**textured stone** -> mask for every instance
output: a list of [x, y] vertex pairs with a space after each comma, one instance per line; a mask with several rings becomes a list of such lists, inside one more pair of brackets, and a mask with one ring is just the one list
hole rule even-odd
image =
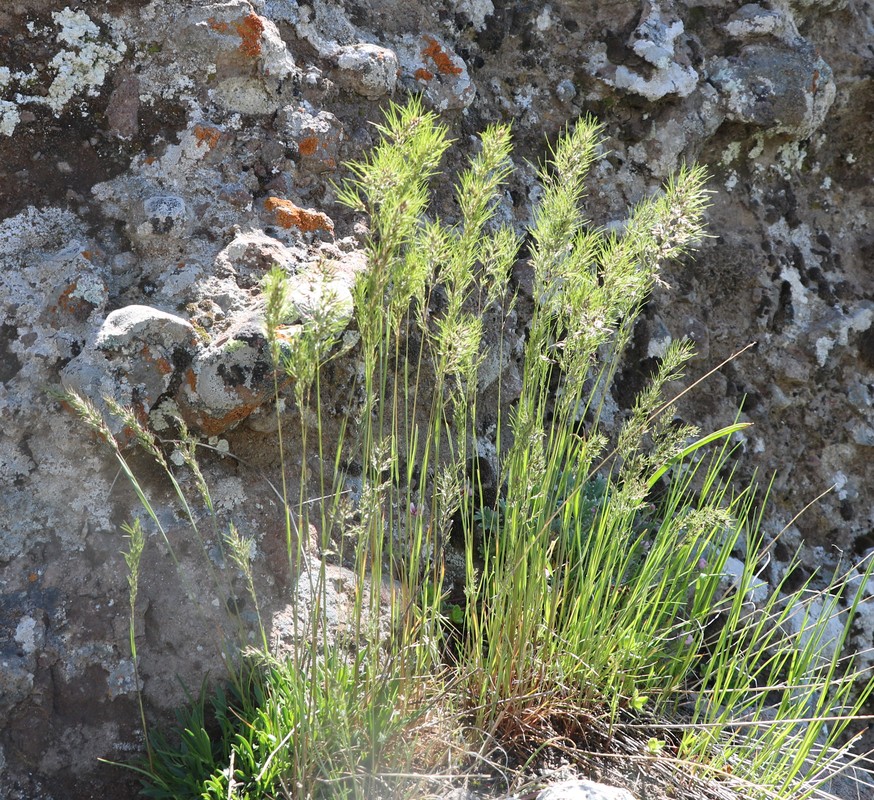
[[262, 322], [255, 314], [232, 321], [231, 327], [202, 350], [185, 370], [178, 397], [178, 404], [182, 416], [191, 427], [208, 435], [218, 434], [235, 425], [248, 416], [272, 394], [274, 387], [274, 369]]
[[156, 236], [167, 236], [179, 239], [189, 234], [191, 225], [191, 214], [184, 200], [180, 197], [172, 195], [160, 195], [147, 198], [143, 204], [144, 221], [135, 226], [134, 235], [141, 240]]
[[399, 65], [397, 55], [390, 49], [364, 42], [358, 44], [341, 47], [335, 55], [337, 67], [334, 78], [340, 86], [373, 100], [394, 92]]
[[739, 55], [715, 61], [711, 69], [710, 79], [723, 95], [729, 119], [755, 125], [764, 129], [770, 134], [788, 134], [796, 138], [807, 138], [822, 125], [836, 96], [836, 89], [831, 68], [811, 47], [786, 48], [763, 44], [745, 46]]
[[157, 346], [164, 350], [171, 350], [177, 347], [191, 347], [197, 339], [194, 329], [188, 322], [172, 314], [144, 306], [133, 305], [120, 309], [109, 314], [100, 329], [95, 344], [98, 349], [112, 353], [115, 352], [129, 354], [140, 349], [144, 343], [148, 346]]
[[405, 35], [395, 44], [401, 68], [401, 81], [408, 90], [422, 93], [427, 102], [439, 111], [467, 108], [472, 103], [476, 95], [476, 89], [471, 79], [465, 62], [444, 42], [427, 32], [421, 35]]
[[635, 800], [634, 796], [627, 790], [587, 780], [573, 780], [553, 785], [542, 791], [537, 796], [537, 800]]
[[[142, 422], [147, 422], [151, 411], [179, 379], [180, 370], [192, 360], [198, 341], [194, 328], [183, 319], [150, 307], [135, 305], [120, 309], [109, 314], [93, 340], [89, 341], [84, 350], [61, 371], [61, 380], [64, 386], [90, 398], [105, 411], [102, 399], [108, 396], [125, 406], [132, 407]], [[121, 432], [122, 423], [114, 418], [110, 418], [112, 429]]]
[[725, 27], [729, 35], [744, 40], [759, 36], [782, 36], [787, 26], [786, 16], [778, 11], [764, 8], [756, 4], [748, 4], [743, 6], [730, 17]]
[[291, 247], [259, 230], [240, 231], [230, 243], [217, 255], [214, 263], [216, 274], [223, 277], [232, 276], [238, 285], [250, 289], [256, 287], [273, 266], [279, 266], [287, 273], [294, 274], [303, 268], [307, 258], [305, 250]]
[[591, 73], [610, 85], [642, 96], [651, 101], [655, 101], [669, 95], [686, 97], [693, 92], [699, 82], [699, 75], [683, 56], [678, 56], [678, 44], [684, 40], [684, 25], [671, 2], [651, 2], [645, 0], [640, 20], [628, 43], [630, 50], [637, 56], [655, 68], [642, 72], [625, 64], [615, 64], [610, 61], [605, 48], [593, 48], [589, 66]]
[[283, 133], [297, 143], [299, 157], [302, 167], [317, 172], [333, 171], [338, 167], [339, 149], [344, 137], [343, 128], [336, 116], [327, 111], [317, 111], [305, 104], [300, 106], [289, 106], [282, 109]]

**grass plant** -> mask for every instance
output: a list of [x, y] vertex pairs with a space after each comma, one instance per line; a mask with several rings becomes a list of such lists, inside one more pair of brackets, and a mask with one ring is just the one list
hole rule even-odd
[[[304, 450], [318, 453], [316, 470], [286, 460], [278, 417], [288, 569], [309, 581], [310, 604], [287, 659], [273, 656], [263, 622], [260, 645], [235, 662], [230, 689], [203, 693], [181, 717], [176, 741], [153, 734], [148, 761], [138, 766], [148, 796], [185, 798], [426, 797], [452, 752], [450, 770], [475, 769], [496, 747], [544, 747], [559, 718], [572, 721], [562, 746], [584, 752], [587, 729], [606, 725], [606, 740], [641, 729], [641, 758], [671, 760], [688, 774], [719, 779], [743, 797], [794, 798], [810, 796], [837, 757], [839, 740], [870, 696], [872, 684], [842, 654], [861, 594], [845, 597], [850, 573], [837, 575], [817, 594], [811, 581], [790, 592], [789, 577], [759, 595], [769, 546], [761, 529], [761, 492], [733, 481], [733, 438], [742, 422], [705, 435], [689, 426], [675, 427], [665, 388], [680, 377], [693, 351], [686, 341], [673, 342], [612, 440], [601, 425], [602, 404], [639, 315], [666, 261], [685, 255], [702, 238], [706, 174], [699, 168], [682, 168], [659, 193], [632, 208], [622, 232], [605, 233], [588, 224], [581, 212], [587, 173], [600, 151], [601, 127], [588, 117], [564, 131], [540, 169], [541, 187], [525, 254], [533, 274], [533, 309], [524, 345], [522, 386], [517, 398], [500, 397], [493, 445], [500, 497], [488, 499], [478, 465], [484, 445], [477, 387], [485, 349], [483, 314], [512, 310], [511, 274], [523, 247], [514, 230], [496, 221], [496, 209], [512, 168], [510, 132], [506, 125], [487, 128], [456, 186], [457, 219], [450, 224], [429, 214], [430, 184], [449, 145], [446, 129], [417, 100], [388, 110], [377, 146], [339, 190], [340, 201], [368, 217], [367, 268], [353, 288], [357, 345], [342, 357], [360, 360], [362, 399], [354, 418], [340, 421], [328, 438], [322, 405], [321, 365], [338, 356], [336, 298], [324, 296], [288, 341], [288, 282], [277, 267], [264, 280], [266, 334], [277, 366], [276, 395], [289, 379]], [[198, 502], [212, 513], [212, 502], [195, 458], [197, 442], [185, 429], [175, 442], [158, 442], [126, 409], [112, 408], [166, 472], [195, 530], [198, 519], [165, 451], [173, 450], [193, 475]], [[327, 617], [326, 554], [351, 565], [356, 577], [352, 647], [333, 639]], [[464, 536], [465, 599], [447, 623], [444, 556], [454, 529]], [[71, 395], [68, 400], [109, 442], [154, 525], [161, 524], [122, 449], [92, 405]], [[216, 524], [214, 534], [240, 572], [258, 609], [249, 540]], [[747, 563], [735, 586], [725, 592], [726, 564], [743, 540]], [[346, 463], [361, 464], [360, 491], [350, 506]], [[842, 631], [826, 648], [832, 617], [843, 619]], [[301, 533], [312, 525], [319, 533], [314, 550]]]

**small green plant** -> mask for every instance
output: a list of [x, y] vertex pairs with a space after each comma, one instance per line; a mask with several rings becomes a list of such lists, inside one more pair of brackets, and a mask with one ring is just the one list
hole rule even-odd
[[[513, 309], [509, 277], [522, 243], [514, 230], [495, 221], [497, 205], [512, 166], [509, 128], [489, 127], [455, 187], [458, 218], [451, 224], [429, 216], [429, 184], [449, 143], [445, 129], [417, 100], [388, 110], [378, 145], [338, 191], [342, 203], [368, 215], [367, 262], [353, 288], [363, 398], [353, 418], [328, 428], [322, 409], [321, 365], [338, 355], [333, 297], [310, 309], [291, 344], [280, 332], [289, 304], [287, 276], [277, 267], [264, 279], [266, 333], [277, 368], [275, 390], [290, 380], [303, 451], [316, 450], [318, 467], [286, 463], [281, 420], [277, 419], [288, 570], [310, 563], [304, 577], [315, 601], [297, 625], [291, 655], [281, 662], [272, 655], [262, 626], [260, 647], [231, 662], [231, 690], [203, 693], [180, 718], [177, 738], [152, 735], [148, 761], [137, 767], [150, 797], [211, 798], [423, 797], [442, 763], [462, 772], [468, 765], [458, 752], [487, 759], [493, 747], [525, 742], [535, 749], [556, 738], [554, 720], [571, 718], [579, 735], [606, 719], [608, 737], [639, 729], [642, 757], [669, 758], [690, 774], [720, 778], [750, 797], [810, 797], [835, 757], [831, 751], [873, 690], [841, 655], [860, 595], [840, 605], [849, 574], [837, 575], [822, 594], [778, 584], [764, 601], [749, 602], [768, 554], [756, 487], [732, 485], [732, 436], [746, 426], [740, 422], [704, 436], [692, 427], [672, 425], [673, 405], [662, 398], [692, 354], [688, 342], [672, 343], [612, 441], [600, 426], [601, 404], [663, 262], [684, 255], [703, 235], [706, 175], [699, 168], [684, 168], [656, 195], [631, 210], [622, 233], [604, 234], [586, 223], [580, 210], [587, 172], [600, 151], [600, 127], [588, 118], [563, 133], [540, 170], [543, 193], [534, 211], [528, 256], [533, 272], [534, 309], [525, 342], [522, 390], [507, 413], [500, 383], [494, 444], [501, 498], [489, 506], [478, 471], [482, 415], [477, 387], [484, 350], [483, 314]], [[196, 532], [196, 518], [165, 448], [193, 474], [199, 502], [212, 513], [212, 501], [196, 460], [197, 441], [184, 430], [175, 442], [158, 442], [129, 411], [109, 405], [167, 474]], [[356, 593], [349, 625], [354, 648], [336, 641], [327, 619], [325, 552], [355, 565]], [[154, 525], [161, 523], [109, 428], [91, 404], [70, 395], [74, 408], [108, 441]], [[444, 588], [445, 548], [458, 525], [464, 537], [465, 601], [449, 602]], [[246, 537], [213, 529], [259, 607]], [[742, 537], [747, 542], [747, 564], [733, 592], [721, 593], [727, 562]], [[344, 463], [361, 465], [356, 502], [350, 507]], [[828, 621], [845, 614], [842, 635], [825, 651]], [[315, 549], [298, 532], [312, 526], [320, 533]], [[134, 575], [140, 558], [132, 539], [129, 567]]]

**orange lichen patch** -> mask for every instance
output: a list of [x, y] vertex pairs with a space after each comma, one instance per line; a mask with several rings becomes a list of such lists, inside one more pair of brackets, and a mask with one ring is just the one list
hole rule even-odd
[[92, 252], [88, 250], [80, 251], [83, 258], [90, 261], [92, 256]]
[[264, 28], [263, 20], [256, 13], [250, 13], [240, 21], [233, 24], [233, 30], [229, 23], [211, 17], [207, 21], [210, 28], [222, 34], [228, 34], [235, 31], [242, 41], [239, 47], [240, 52], [249, 57], [258, 57], [261, 53], [261, 38]]
[[214, 17], [210, 17], [207, 21], [210, 28], [217, 31], [221, 33], [228, 33], [230, 30], [230, 26], [225, 22], [221, 21], [217, 21]]
[[186, 384], [192, 391], [196, 391], [197, 385], [197, 378], [195, 373], [193, 369], [189, 368], [184, 372], [184, 379]]
[[31, 572], [28, 576], [28, 582], [33, 583], [37, 581], [39, 577], [37, 573], [33, 572]]
[[414, 73], [414, 77], [418, 80], [425, 81], [429, 81], [434, 78], [434, 74], [428, 70], [424, 68], [418, 68]]
[[140, 350], [140, 355], [144, 361], [155, 364], [158, 372], [164, 375], [170, 374], [174, 371], [174, 367], [165, 357], [161, 356], [155, 357], [150, 348], [147, 344], [143, 344]]
[[441, 74], [455, 75], [459, 75], [463, 72], [462, 68], [455, 65], [447, 54], [436, 40], [429, 36], [424, 36], [423, 39], [427, 42], [427, 46], [422, 51], [422, 55], [431, 59]]
[[297, 206], [289, 200], [273, 197], [268, 197], [264, 203], [265, 209], [274, 213], [277, 223], [284, 228], [297, 228], [304, 232], [323, 230], [333, 233], [334, 227], [332, 220], [324, 213], [308, 209], [304, 209]]
[[301, 140], [298, 144], [300, 154], [304, 156], [309, 156], [314, 154], [318, 148], [319, 144], [319, 139], [315, 136], [308, 136]]
[[193, 135], [197, 141], [197, 146], [206, 145], [209, 150], [213, 150], [217, 145], [221, 136], [221, 131], [217, 128], [198, 124], [193, 127]]
[[261, 17], [254, 13], [251, 13], [240, 22], [235, 24], [236, 31], [243, 40], [239, 48], [242, 53], [250, 57], [255, 57], [261, 54], [261, 37], [264, 29], [264, 25]]
[[57, 304], [58, 309], [69, 314], [75, 318], [84, 321], [93, 309], [93, 305], [83, 298], [74, 295], [78, 287], [78, 283], [74, 281], [60, 294]]
[[191, 409], [183, 410], [182, 415], [188, 425], [198, 430], [207, 437], [220, 434], [249, 416], [263, 403], [253, 402], [243, 404], [220, 416], [212, 417]]
[[149, 156], [145, 158], [145, 164], [147, 165], [151, 165], [157, 161], [157, 158], [153, 156]]

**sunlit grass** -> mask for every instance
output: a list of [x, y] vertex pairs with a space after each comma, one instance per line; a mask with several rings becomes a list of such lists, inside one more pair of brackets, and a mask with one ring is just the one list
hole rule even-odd
[[[429, 215], [430, 185], [450, 141], [435, 116], [415, 101], [388, 111], [377, 146], [339, 190], [341, 202], [368, 216], [367, 266], [353, 286], [357, 343], [349, 354], [334, 345], [342, 327], [329, 294], [313, 307], [290, 345], [277, 334], [288, 312], [288, 277], [277, 267], [264, 280], [266, 334], [277, 366], [276, 396], [285, 382], [299, 413], [301, 450], [318, 452], [317, 471], [288, 456], [277, 417], [288, 570], [308, 562], [309, 604], [286, 659], [271, 654], [263, 620], [259, 645], [233, 666], [229, 690], [209, 690], [181, 713], [176, 737], [152, 734], [148, 761], [137, 767], [149, 796], [221, 798], [425, 796], [438, 774], [480, 769], [492, 753], [521, 740], [542, 746], [556, 720], [573, 718], [582, 737], [587, 725], [612, 732], [642, 726], [645, 753], [697, 775], [731, 782], [750, 797], [806, 797], [838, 756], [835, 747], [873, 686], [842, 655], [860, 595], [845, 598], [849, 573], [835, 575], [824, 591], [813, 595], [811, 581], [789, 592], [790, 574], [753, 604], [768, 549], [759, 524], [766, 492], [733, 481], [733, 439], [742, 422], [708, 434], [675, 424], [665, 386], [680, 378], [692, 352], [687, 341], [673, 343], [613, 438], [600, 425], [601, 407], [637, 318], [666, 260], [679, 257], [702, 238], [707, 195], [703, 170], [684, 167], [658, 194], [632, 209], [622, 235], [600, 233], [580, 215], [588, 170], [599, 154], [601, 127], [585, 118], [564, 133], [539, 171], [543, 192], [534, 211], [529, 253], [535, 301], [524, 344], [522, 388], [510, 411], [500, 388], [493, 443], [500, 498], [487, 503], [480, 473], [479, 369], [485, 355], [483, 312], [511, 313], [510, 274], [521, 247], [516, 234], [494, 217], [512, 167], [510, 133], [505, 126], [489, 127], [456, 186], [459, 219], [450, 225]], [[198, 502], [212, 513], [212, 500], [195, 458], [197, 442], [184, 428], [178, 442], [160, 442], [128, 411], [110, 406], [166, 473], [197, 535], [196, 515], [164, 451], [173, 448], [193, 475]], [[340, 356], [359, 360], [363, 401], [329, 442], [322, 416], [321, 365]], [[354, 647], [336, 641], [327, 620], [326, 559], [352, 563], [356, 589], [349, 626]], [[167, 535], [123, 451], [92, 404], [69, 395], [73, 407], [108, 441], [153, 525]], [[453, 532], [464, 536], [464, 603], [446, 607], [444, 556]], [[246, 535], [232, 528], [218, 537], [260, 612]], [[726, 563], [741, 541], [746, 542], [746, 566], [734, 589], [724, 594]], [[350, 504], [344, 463], [362, 464], [358, 501]], [[825, 648], [829, 619], [843, 619], [842, 635]], [[129, 566], [138, 573], [137, 526], [132, 526]], [[301, 534], [312, 524], [320, 537], [314, 549]]]

